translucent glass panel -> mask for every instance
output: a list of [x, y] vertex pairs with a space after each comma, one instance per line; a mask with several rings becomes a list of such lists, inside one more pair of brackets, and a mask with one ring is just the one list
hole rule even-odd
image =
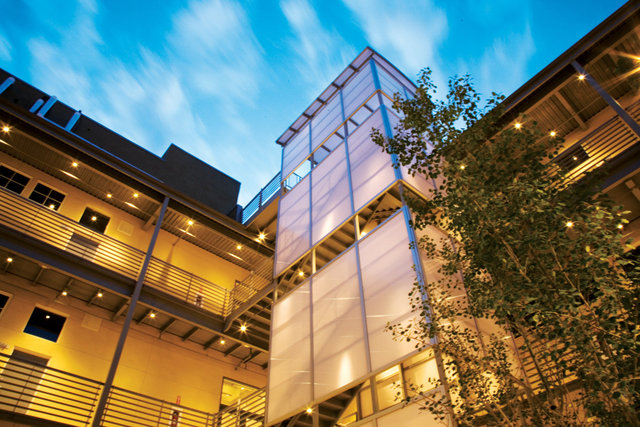
[[276, 274], [281, 273], [285, 269], [310, 247], [310, 198], [309, 194], [310, 188], [310, 177], [309, 175], [279, 200], [278, 223], [276, 251]]
[[408, 296], [415, 279], [412, 256], [409, 247], [408, 234], [402, 211], [400, 211], [359, 243], [361, 267], [372, 367], [375, 370], [404, 357], [415, 349], [413, 343], [402, 341], [397, 342], [392, 339], [392, 334], [384, 330], [388, 322], [392, 324], [406, 321], [412, 317]]
[[407, 406], [382, 417], [377, 420], [378, 427], [399, 427], [397, 426], [410, 427], [439, 426], [449, 424], [444, 424], [439, 421], [429, 412], [420, 410], [420, 403], [419, 402]]
[[378, 110], [354, 132], [348, 138], [349, 156], [354, 197], [354, 205], [356, 212], [391, 184], [395, 179], [395, 172], [392, 165], [390, 156], [384, 152], [376, 144], [372, 142], [370, 136], [371, 128], [384, 129], [380, 110]]
[[378, 408], [380, 411], [400, 402], [405, 397], [401, 371], [399, 364], [391, 368], [384, 371], [375, 377], [376, 387], [376, 391], [378, 399]]
[[[400, 168], [403, 180], [411, 186], [412, 188], [426, 197], [432, 197], [432, 191], [434, 188], [433, 180], [432, 179], [420, 174], [411, 175], [408, 171], [408, 167], [402, 166]], [[391, 110], [387, 109], [391, 129], [394, 131], [400, 120], [398, 116]]]
[[317, 114], [312, 120], [311, 128], [312, 130], [312, 150], [314, 150], [343, 122], [342, 109], [340, 99], [340, 95], [336, 93]]
[[432, 352], [424, 352], [413, 357], [409, 360], [403, 363], [403, 371], [405, 386], [408, 395], [412, 397], [420, 393], [431, 389], [438, 385], [439, 375], [435, 359]]
[[360, 105], [364, 103], [375, 90], [372, 72], [369, 64], [365, 64], [362, 68], [346, 85], [343, 90], [343, 97], [345, 116], [349, 117]]
[[313, 301], [314, 391], [314, 399], [319, 399], [337, 389], [354, 381], [367, 373], [365, 344], [363, 340], [364, 336], [355, 250], [353, 248], [313, 277], [312, 294]]
[[345, 148], [343, 143], [312, 172], [312, 225], [313, 245], [342, 223], [352, 214]]
[[307, 124], [302, 130], [289, 141], [283, 149], [282, 174], [283, 178], [287, 176], [296, 169], [299, 164], [310, 154], [309, 131], [309, 127]]
[[386, 71], [380, 64], [376, 63], [376, 67], [382, 91], [384, 92], [392, 98], [394, 97], [395, 93], [400, 93], [400, 95], [404, 97], [405, 93], [403, 85], [399, 82]]
[[273, 308], [269, 380], [268, 419], [274, 420], [312, 401], [311, 369], [311, 329], [309, 283], [307, 282], [285, 298], [277, 303]]

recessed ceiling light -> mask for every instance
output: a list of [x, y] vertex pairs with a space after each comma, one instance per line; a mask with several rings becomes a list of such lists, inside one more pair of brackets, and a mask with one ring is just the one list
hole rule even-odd
[[71, 173], [64, 170], [60, 170], [61, 172], [70, 177], [74, 179], [79, 180], [79, 178], [75, 175]]
[[586, 76], [583, 74], [579, 74], [578, 76], [578, 80], [582, 81], [585, 80]]
[[102, 298], [103, 296], [103, 292], [101, 291], [97, 291], [99, 292], [95, 295], [99, 298]]
[[75, 162], [75, 161], [71, 163], [72, 167], [78, 167], [78, 162]]
[[10, 127], [8, 125], [4, 125], [2, 126], [2, 130], [5, 134], [6, 133], [10, 132]]
[[553, 130], [549, 132], [549, 134], [551, 137], [555, 137], [556, 135], [556, 131], [553, 131]]
[[6, 261], [9, 263], [13, 262], [13, 258], [12, 257], [8, 257], [7, 256]]
[[522, 125], [520, 122], [516, 122], [514, 125], [515, 129], [521, 129]]
[[192, 220], [188, 220], [188, 225], [190, 226], [194, 224], [194, 221]]
[[107, 193], [106, 196], [108, 198], [112, 198], [113, 197], [111, 193]]
[[139, 194], [137, 193], [133, 193], [133, 197], [136, 198], [140, 197], [139, 196]]
[[571, 221], [567, 221], [565, 225], [566, 225], [567, 228], [572, 228], [574, 225], [575, 224]]
[[246, 332], [247, 330], [247, 326], [243, 324], [243, 325], [240, 326], [240, 331], [242, 332]]

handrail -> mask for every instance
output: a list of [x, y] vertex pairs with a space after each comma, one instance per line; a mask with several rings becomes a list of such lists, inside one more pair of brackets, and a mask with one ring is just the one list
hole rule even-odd
[[[144, 256], [144, 252], [106, 235], [94, 231], [50, 209], [15, 194], [0, 186], [0, 222], [16, 231], [37, 239], [45, 243], [120, 274], [131, 279], [136, 279]], [[152, 257], [145, 279], [145, 284], [206, 310], [225, 317], [232, 311], [230, 290], [157, 258]]]
[[[578, 181], [585, 174], [601, 166], [604, 162], [616, 157], [631, 147], [639, 143], [638, 137], [624, 125], [619, 116], [615, 115], [574, 143], [568, 148], [562, 151], [554, 158], [553, 163], [566, 166], [566, 179], [567, 183]], [[637, 102], [626, 108], [630, 115], [637, 121], [640, 117], [640, 102]], [[580, 154], [570, 159], [566, 157], [580, 151]], [[576, 164], [571, 164], [572, 159]]]
[[254, 197], [242, 210], [242, 224], [246, 224], [249, 219], [265, 205], [269, 202], [274, 195], [280, 190], [280, 172], [278, 172]]
[[64, 423], [68, 425], [79, 426], [87, 425], [91, 420], [97, 399], [103, 384], [94, 380], [57, 369], [29, 362], [0, 353], [0, 409], [11, 412], [21, 413], [28, 416]]
[[118, 387], [113, 387], [110, 391], [105, 411], [101, 420], [101, 425], [106, 426], [168, 426], [172, 425], [181, 426], [215, 426], [212, 422], [214, 414], [185, 406], [180, 404], [176, 404], [128, 390]]
[[264, 425], [264, 419], [266, 403], [266, 389], [260, 389], [248, 396], [239, 400], [236, 404], [230, 406], [213, 415], [213, 425], [217, 427], [229, 427], [254, 426], [259, 426]]

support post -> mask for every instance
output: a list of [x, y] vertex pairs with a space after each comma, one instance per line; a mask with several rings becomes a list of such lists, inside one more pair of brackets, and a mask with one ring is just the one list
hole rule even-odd
[[169, 197], [165, 197], [151, 240], [130, 301], [126, 316], [110, 367], [95, 413], [92, 425], [94, 427], [99, 427], [101, 420], [119, 363], [138, 299], [140, 295], [148, 267], [153, 251], [169, 201]]
[[580, 65], [575, 59], [571, 64], [576, 71], [585, 76], [585, 80], [616, 113], [637, 137], [640, 138], [640, 126], [627, 112], [595, 79], [595, 78], [588, 73], [581, 64]]

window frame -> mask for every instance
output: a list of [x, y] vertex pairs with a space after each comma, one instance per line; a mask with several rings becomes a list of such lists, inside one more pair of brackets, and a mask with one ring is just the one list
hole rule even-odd
[[[19, 174], [27, 178], [28, 179], [26, 183], [22, 189], [19, 193], [14, 191], [10, 189], [6, 186], [0, 185], [0, 187], [1, 187], [14, 194], [21, 195], [22, 195], [29, 186], [30, 183], [32, 182], [33, 178], [32, 176], [28, 175], [6, 163], [0, 163], [0, 167], [4, 167], [10, 170], [15, 173]], [[8, 183], [11, 182], [11, 178]]]
[[[58, 343], [67, 321], [70, 315], [58, 311], [49, 307], [46, 307], [39, 304], [35, 304], [33, 308], [21, 333], [23, 333], [46, 340], [54, 343]], [[25, 331], [29, 325], [31, 318], [36, 310], [40, 310], [63, 318], [64, 320], [57, 335], [55, 340], [39, 335], [29, 332]]]
[[[37, 180], [30, 193], [27, 198], [38, 205], [43, 206], [52, 210], [58, 212], [63, 203], [67, 196], [67, 194], [50, 185], [47, 181]], [[35, 192], [38, 185], [42, 185], [46, 187], [50, 190], [49, 194], [45, 196], [45, 200], [43, 202], [39, 202], [31, 198], [32, 194]], [[51, 206], [46, 203], [50, 196], [52, 190], [62, 195], [62, 199], [59, 203], [56, 208], [51, 208]]]

